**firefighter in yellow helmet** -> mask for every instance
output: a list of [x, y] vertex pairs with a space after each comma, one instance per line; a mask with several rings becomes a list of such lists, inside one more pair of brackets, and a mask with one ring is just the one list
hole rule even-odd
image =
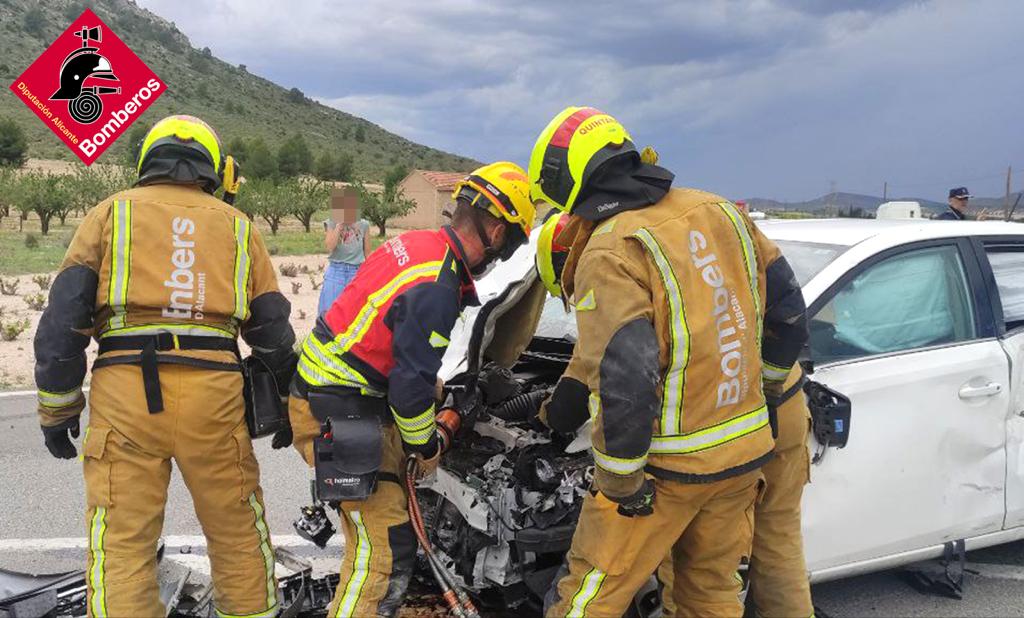
[[587, 415], [593, 419], [594, 485], [585, 501], [567, 560], [546, 601], [548, 615], [621, 615], [636, 592], [661, 564], [666, 545], [673, 547], [674, 597], [679, 615], [742, 615], [734, 574], [742, 559], [750, 555], [754, 506], [764, 484], [759, 468], [773, 456], [773, 424], [764, 393], [778, 392], [806, 337], [805, 306], [791, 269], [775, 245], [725, 198], [695, 189], [672, 189], [672, 172], [642, 160], [625, 128], [610, 116], [590, 107], [564, 109], [542, 132], [530, 157], [531, 195], [573, 214], [560, 239], [571, 250], [562, 274], [562, 293], [573, 298], [580, 332], [573, 360], [580, 381], [589, 391]]
[[[226, 159], [219, 140], [209, 125], [192, 116], [172, 116], [159, 121], [145, 137], [139, 157], [137, 186], [105, 199], [88, 212], [75, 234], [51, 290], [34, 342], [40, 419], [47, 449], [57, 458], [73, 459], [85, 399], [81, 387], [86, 371], [86, 349], [91, 336], [100, 342], [89, 397], [89, 423], [82, 446], [86, 490], [88, 550], [88, 612], [90, 616], [162, 616], [166, 612], [158, 597], [156, 554], [173, 461], [184, 478], [208, 542], [214, 588], [214, 604], [219, 616], [274, 616], [278, 610], [274, 560], [259, 482], [259, 471], [244, 418], [243, 382], [236, 339], [240, 334], [286, 388], [295, 366], [289, 302], [280, 294], [269, 257], [259, 234], [244, 214], [211, 195], [220, 185]], [[284, 446], [289, 438], [284, 431], [276, 446]]]
[[416, 543], [401, 477], [407, 455], [419, 459], [421, 476], [432, 474], [441, 455], [434, 417], [441, 361], [457, 318], [466, 306], [477, 304], [474, 281], [499, 259], [508, 259], [528, 238], [535, 213], [525, 172], [513, 163], [499, 162], [476, 169], [455, 187], [452, 223], [439, 230], [410, 231], [388, 241], [370, 255], [345, 290], [319, 320], [304, 343], [288, 406], [297, 449], [315, 472], [317, 498], [338, 508], [346, 542], [339, 583], [329, 610], [329, 616], [396, 615], [414, 569]]

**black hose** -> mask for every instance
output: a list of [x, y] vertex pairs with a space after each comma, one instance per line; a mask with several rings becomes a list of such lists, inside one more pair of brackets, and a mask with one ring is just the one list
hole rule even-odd
[[538, 410], [541, 404], [549, 396], [549, 391], [545, 390], [536, 390], [530, 392], [518, 395], [507, 400], [490, 411], [492, 415], [507, 421], [512, 421], [517, 422], [529, 420], [534, 413]]

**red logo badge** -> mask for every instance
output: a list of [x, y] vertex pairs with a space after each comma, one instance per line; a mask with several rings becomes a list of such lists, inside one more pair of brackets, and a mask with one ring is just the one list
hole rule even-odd
[[9, 88], [88, 166], [95, 160], [166, 90], [165, 84], [90, 10], [86, 9], [58, 38]]

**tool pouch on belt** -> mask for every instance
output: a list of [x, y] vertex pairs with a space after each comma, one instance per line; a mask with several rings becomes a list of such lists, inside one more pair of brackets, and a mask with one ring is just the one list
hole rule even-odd
[[250, 437], [254, 439], [272, 435], [288, 427], [287, 411], [282, 401], [275, 375], [261, 358], [250, 356], [242, 361], [242, 369], [244, 382], [245, 418]]
[[808, 405], [812, 419], [812, 429], [818, 443], [824, 447], [831, 447], [843, 448], [847, 443], [849, 435], [852, 409], [850, 399], [843, 395], [817, 382], [807, 380], [803, 388], [808, 397]]
[[378, 407], [375, 402], [363, 401], [370, 398], [342, 396], [335, 393], [309, 390], [309, 402], [312, 413], [322, 424], [323, 430], [321, 436], [314, 438], [315, 495], [318, 500], [327, 503], [365, 500], [374, 492], [383, 455], [382, 410], [387, 406], [382, 399]]

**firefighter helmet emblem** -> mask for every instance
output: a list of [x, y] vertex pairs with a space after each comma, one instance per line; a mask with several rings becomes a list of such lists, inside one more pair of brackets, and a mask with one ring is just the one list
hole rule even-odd
[[97, 44], [102, 41], [102, 29], [98, 27], [84, 28], [74, 34], [82, 39], [82, 47], [69, 54], [62, 63], [59, 76], [60, 86], [49, 100], [67, 100], [70, 115], [81, 124], [90, 124], [96, 121], [102, 113], [102, 105], [101, 96], [120, 93], [120, 87], [98, 86], [94, 80], [118, 81], [109, 61], [99, 53], [99, 48], [89, 46], [94, 40]]

